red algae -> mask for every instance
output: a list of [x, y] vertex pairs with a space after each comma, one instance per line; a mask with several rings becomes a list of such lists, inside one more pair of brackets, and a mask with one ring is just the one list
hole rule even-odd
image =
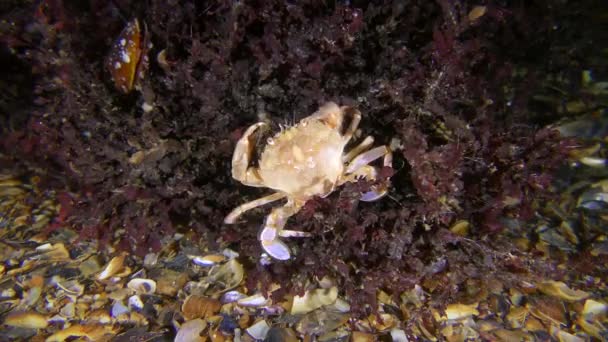
[[[161, 248], [161, 238], [185, 231], [209, 246], [230, 246], [251, 262], [248, 284], [268, 289], [273, 281], [284, 285], [281, 294], [304, 291], [308, 277], [334, 276], [350, 298], [355, 312], [366, 313], [375, 307], [376, 291], [381, 288], [395, 295], [423, 282], [436, 284], [432, 294], [447, 301], [467, 278], [511, 278], [513, 273], [531, 273], [534, 266], [518, 261], [501, 261], [497, 256], [512, 250], [508, 243], [488, 241], [487, 237], [504, 230], [503, 217], [525, 220], [531, 217], [531, 197], [549, 196], [545, 190], [568, 151], [568, 145], [549, 127], [554, 109], [531, 110], [533, 96], [547, 78], [579, 74], [591, 47], [585, 40], [553, 34], [555, 20], [567, 22], [575, 32], [580, 24], [571, 17], [569, 4], [549, 5], [543, 1], [519, 7], [490, 6], [486, 14], [471, 22], [466, 15], [476, 3], [445, 0], [371, 3], [358, 1], [317, 2], [253, 1], [172, 2], [153, 0], [145, 3], [122, 1], [76, 4], [54, 0], [35, 7], [24, 3], [4, 6], [3, 58], [16, 60], [27, 77], [15, 81], [18, 93], [33, 99], [29, 104], [1, 99], [8, 109], [20, 108], [1, 120], [13, 123], [1, 132], [0, 145], [5, 160], [46, 168], [50, 178], [62, 180], [73, 192], [58, 196], [63, 207], [54, 224], [69, 224], [80, 229], [81, 238], [109, 241], [118, 237], [120, 248], [142, 255]], [[373, 185], [366, 182], [346, 185], [326, 199], [312, 199], [288, 225], [313, 233], [313, 237], [289, 242], [297, 247], [292, 261], [264, 266], [257, 264], [261, 250], [256, 237], [266, 211], [254, 210], [237, 226], [223, 226], [223, 217], [238, 204], [266, 193], [262, 190], [247, 188], [230, 178], [230, 163], [235, 140], [245, 128], [265, 116], [277, 124], [297, 121], [328, 100], [358, 107], [364, 115], [361, 126], [381, 144], [395, 144], [395, 169], [382, 169], [381, 178], [392, 177], [390, 196], [375, 203], [358, 203], [358, 194]], [[152, 64], [137, 91], [122, 95], [103, 62], [124, 26], [123, 16], [141, 20], [154, 47], [146, 52]], [[474, 228], [466, 239], [447, 230], [457, 219], [468, 219]], [[573, 52], [582, 62], [573, 66], [555, 44], [574, 44]]]

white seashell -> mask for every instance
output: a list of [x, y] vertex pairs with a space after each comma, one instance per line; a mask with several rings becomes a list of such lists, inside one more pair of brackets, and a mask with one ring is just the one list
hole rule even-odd
[[37, 247], [36, 248], [35, 250], [39, 252], [45, 252], [51, 249], [52, 245], [49, 243], [45, 243], [47, 244], [43, 244]]
[[79, 297], [84, 293], [84, 285], [80, 284], [77, 280], [69, 280], [65, 281], [58, 279], [54, 284], [63, 291], [65, 295], [75, 300]]
[[156, 253], [148, 253], [144, 258], [144, 267], [149, 268], [156, 265], [157, 264], [159, 255]]
[[147, 278], [146, 275], [146, 269], [143, 268], [136, 272], [135, 272], [132, 274], [130, 276], [131, 279], [142, 278]]
[[237, 302], [238, 305], [249, 307], [258, 307], [268, 305], [271, 301], [260, 294], [256, 294], [251, 296], [240, 299]]
[[223, 250], [222, 253], [226, 258], [231, 259], [237, 258], [239, 257], [239, 253], [233, 250], [227, 248]]
[[207, 323], [203, 320], [199, 318], [199, 319], [190, 320], [182, 324], [177, 333], [175, 337], [174, 342], [191, 342], [204, 341], [205, 339], [200, 336], [203, 330], [207, 327]]
[[144, 304], [139, 296], [140, 295], [134, 295], [128, 298], [128, 307], [132, 310], [139, 311], [143, 309], [144, 305]]
[[222, 304], [232, 303], [244, 298], [247, 297], [246, 295], [241, 293], [237, 291], [227, 291], [229, 292], [224, 293], [221, 298], [220, 300]]
[[205, 267], [213, 266], [226, 260], [226, 256], [218, 254], [211, 254], [213, 255], [201, 256], [196, 256], [192, 258], [194, 264]]
[[247, 329], [246, 330], [247, 333], [254, 339], [259, 341], [260, 340], [264, 340], [268, 334], [270, 327], [266, 321], [265, 320], [261, 320], [256, 323]]
[[66, 322], [66, 318], [58, 314], [54, 316], [53, 316], [48, 319], [48, 323], [54, 324], [52, 323], [58, 324], [62, 324]]
[[240, 328], [236, 328], [234, 331], [234, 342], [240, 342], [242, 341], [241, 336], [241, 330]]
[[129, 309], [129, 308], [125, 306], [122, 302], [123, 301], [117, 301], [112, 305], [111, 314], [113, 318], [115, 318], [123, 314], [128, 314], [130, 310]]
[[263, 312], [268, 315], [274, 316], [278, 316], [282, 315], [285, 311], [284, 307], [283, 307], [280, 305], [274, 305], [270, 306], [266, 306], [262, 308]]
[[150, 279], [136, 278], [128, 281], [127, 287], [132, 290], [139, 294], [152, 294], [156, 292], [157, 285], [155, 281]]
[[46, 316], [35, 312], [18, 312], [16, 313], [12, 313], [7, 316], [4, 321], [3, 324], [10, 326], [17, 327], [35, 329], [45, 329], [48, 325], [48, 320]]
[[390, 331], [390, 334], [393, 342], [407, 342], [409, 341], [404, 331], [405, 330], [397, 329], [395, 328]]
[[339, 312], [344, 313], [345, 313], [349, 312], [351, 308], [349, 303], [346, 301], [340, 298], [338, 298], [334, 304], [333, 303], [332, 308]]
[[608, 312], [608, 304], [604, 303], [590, 299], [587, 299], [585, 302], [582, 313], [584, 317], [588, 318], [592, 318], [593, 316], [597, 316], [606, 315]]
[[237, 259], [230, 259], [228, 262], [212, 267], [205, 281], [209, 283], [223, 284], [222, 285], [223, 288], [219, 289], [217, 293], [219, 293], [230, 290], [236, 287], [241, 283], [244, 278], [244, 270], [243, 265], [238, 262]]
[[16, 291], [12, 288], [8, 288], [3, 290], [0, 292], [0, 299], [5, 299], [12, 298], [16, 296]]
[[98, 280], [104, 280], [108, 279], [116, 274], [121, 271], [124, 267], [125, 256], [123, 253], [122, 255], [115, 257], [108, 263], [104, 269], [98, 276]]
[[328, 289], [316, 289], [308, 291], [302, 296], [298, 296], [294, 297], [293, 304], [291, 310], [291, 315], [304, 314], [313, 311], [325, 305], [329, 305], [335, 303], [337, 299], [338, 293], [337, 287], [333, 287]]
[[66, 318], [73, 318], [75, 315], [75, 306], [73, 302], [68, 302], [60, 311], [60, 315]]

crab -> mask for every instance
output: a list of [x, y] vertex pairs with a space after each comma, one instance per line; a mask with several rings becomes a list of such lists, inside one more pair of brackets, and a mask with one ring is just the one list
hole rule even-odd
[[[333, 102], [327, 102], [314, 113], [293, 126], [282, 130], [269, 139], [258, 161], [258, 167], [250, 166], [255, 146], [254, 133], [267, 124], [262, 121], [250, 126], [236, 144], [232, 160], [232, 177], [247, 186], [271, 188], [275, 193], [238, 206], [225, 217], [224, 224], [234, 224], [243, 213], [257, 207], [286, 198], [285, 205], [273, 209], [267, 217], [258, 237], [265, 252], [274, 259], [287, 260], [291, 257], [290, 248], [280, 239], [287, 237], [310, 237], [311, 233], [284, 229], [288, 219], [299, 211], [307, 201], [315, 197], [325, 197], [332, 193], [338, 186], [361, 179], [374, 180], [378, 177], [378, 169], [368, 164], [383, 157], [383, 166], [392, 167], [392, 152], [387, 146], [371, 147], [374, 141], [373, 137], [369, 136], [347, 153], [345, 148], [357, 129], [361, 119], [361, 112], [355, 108], [347, 106], [339, 106]], [[389, 181], [373, 186], [370, 191], [361, 194], [361, 201], [375, 201], [387, 194]], [[345, 120], [349, 115], [350, 119], [347, 126]]]

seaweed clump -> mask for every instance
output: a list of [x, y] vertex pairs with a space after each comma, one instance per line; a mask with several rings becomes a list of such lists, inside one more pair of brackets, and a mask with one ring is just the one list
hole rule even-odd
[[[552, 272], [550, 265], [538, 264], [519, 252], [507, 259], [514, 246], [499, 237], [507, 218], [524, 221], [533, 215], [532, 198], [544, 196], [553, 171], [561, 163], [571, 145], [546, 126], [556, 119], [555, 108], [535, 102], [534, 95], [547, 78], [560, 76], [575, 83], [593, 48], [590, 42], [567, 32], [587, 33], [581, 19], [592, 14], [570, 8], [571, 4], [540, 1], [520, 6], [501, 4], [481, 6], [468, 1], [352, 2], [216, 1], [202, 3], [152, 0], [144, 3], [123, 1], [78, 3], [54, 1], [2, 5], [2, 58], [18, 59], [27, 76], [18, 81], [18, 89], [33, 99], [29, 105], [19, 102], [19, 96], [1, 99], [12, 126], [1, 133], [3, 163], [28, 163], [46, 168], [52, 177], [68, 184], [72, 190], [58, 195], [63, 208], [47, 232], [66, 224], [79, 228], [82, 238], [98, 238], [102, 243], [117, 242], [121, 248], [142, 255], [160, 249], [162, 239], [178, 232], [198, 241], [202, 249], [230, 246], [251, 262], [248, 283], [268, 290], [274, 281], [284, 285], [275, 295], [304, 291], [310, 278], [335, 277], [360, 313], [374, 309], [376, 291], [381, 288], [395, 295], [420, 283], [441, 303], [453, 297], [466, 279], [512, 278]], [[289, 243], [299, 248], [293, 261], [263, 266], [256, 262], [261, 251], [256, 236], [265, 212], [256, 210], [240, 226], [222, 226], [223, 217], [234, 207], [265, 192], [244, 187], [230, 178], [230, 163], [233, 146], [245, 128], [262, 118], [277, 123], [299, 120], [328, 100], [360, 108], [365, 132], [396, 148], [395, 169], [383, 169], [384, 177], [392, 176], [391, 197], [373, 204], [359, 204], [357, 197], [370, 183], [348, 184], [328, 198], [313, 200], [288, 224], [313, 233], [314, 238]], [[115, 89], [103, 61], [125, 23], [124, 17], [140, 19], [153, 46], [148, 52], [151, 62], [139, 90], [125, 95]], [[465, 235], [449, 229], [459, 219], [467, 219], [471, 227]], [[593, 8], [593, 0], [576, 7]], [[555, 22], [567, 24], [557, 29]]]

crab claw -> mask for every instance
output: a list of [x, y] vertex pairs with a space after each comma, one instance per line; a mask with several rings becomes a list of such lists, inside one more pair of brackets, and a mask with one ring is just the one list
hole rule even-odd
[[282, 261], [287, 260], [291, 257], [289, 248], [284, 242], [277, 238], [273, 240], [261, 240], [261, 244], [266, 253], [275, 259], [282, 260]]
[[378, 186], [376, 187], [372, 187], [372, 190], [366, 192], [361, 195], [360, 200], [366, 202], [370, 202], [375, 201], [385, 196], [388, 192], [388, 187], [384, 186]]
[[272, 258], [280, 260], [288, 260], [290, 257], [290, 251], [287, 245], [279, 239], [279, 236], [276, 228], [266, 225], [261, 231], [259, 235], [259, 239], [263, 248]]

